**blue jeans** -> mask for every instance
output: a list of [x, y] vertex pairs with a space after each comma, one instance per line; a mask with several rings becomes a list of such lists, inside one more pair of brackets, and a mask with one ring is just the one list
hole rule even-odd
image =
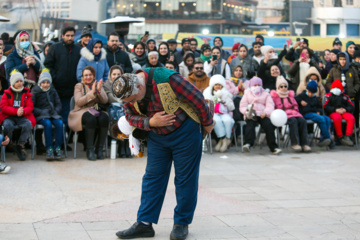
[[304, 118], [307, 120], [311, 120], [319, 125], [322, 136], [326, 139], [330, 139], [330, 132], [329, 134], [330, 126], [331, 126], [330, 119], [329, 117], [324, 115], [320, 115], [316, 113], [308, 113], [304, 115]]
[[54, 148], [55, 148], [62, 145], [63, 143], [63, 121], [60, 119], [43, 119], [38, 123], [44, 126], [45, 144], [47, 149], [50, 149], [48, 148], [52, 147], [53, 139], [53, 134], [52, 125], [54, 125], [55, 129], [55, 143]]
[[192, 222], [193, 217], [197, 201], [198, 183], [200, 162], [202, 154], [202, 129], [199, 124], [188, 118], [180, 127], [170, 134], [164, 135], [159, 135], [149, 131], [148, 140], [148, 155], [145, 175], [143, 176], [141, 202], [138, 212], [137, 220], [154, 223], [158, 222], [159, 217], [166, 191], [172, 165], [174, 161], [176, 196], [177, 205], [174, 210], [174, 223], [178, 224], [187, 225]]

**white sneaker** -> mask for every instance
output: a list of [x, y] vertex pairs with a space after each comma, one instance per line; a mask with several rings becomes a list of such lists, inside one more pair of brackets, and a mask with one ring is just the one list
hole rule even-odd
[[224, 140], [225, 139], [220, 139], [218, 143], [216, 144], [215, 149], [216, 152], [219, 152]]
[[248, 152], [250, 152], [250, 144], [245, 144], [243, 147], [243, 151]]
[[279, 148], [275, 148], [273, 152], [272, 153], [273, 155], [277, 155], [281, 153], [283, 151]]
[[9, 172], [11, 168], [11, 167], [6, 165], [2, 163], [0, 163], [0, 174], [5, 174]]

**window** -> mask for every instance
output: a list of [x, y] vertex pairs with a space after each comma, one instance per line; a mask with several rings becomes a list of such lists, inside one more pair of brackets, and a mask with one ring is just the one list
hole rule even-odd
[[268, 6], [269, 5], [269, 1], [267, 0], [262, 0], [262, 5], [264, 6]]
[[284, 1], [282, 0], [273, 0], [273, 6], [276, 7], [283, 7], [284, 5]]
[[327, 33], [325, 34], [330, 35], [339, 35], [339, 31], [340, 27], [339, 24], [327, 24]]
[[70, 8], [70, 2], [61, 2], [61, 8]]
[[353, 5], [353, 3], [354, 5], [353, 0], [346, 0], [346, 5]]
[[267, 10], [258, 10], [258, 17], [263, 17], [267, 16]]
[[358, 38], [359, 34], [359, 24], [347, 24], [346, 26], [347, 36], [357, 36]]
[[320, 24], [313, 24], [313, 35], [316, 36], [320, 36]]
[[324, 6], [324, 0], [319, 0], [319, 2], [320, 6]]
[[60, 13], [60, 17], [63, 18], [69, 18], [69, 11], [61, 11]]

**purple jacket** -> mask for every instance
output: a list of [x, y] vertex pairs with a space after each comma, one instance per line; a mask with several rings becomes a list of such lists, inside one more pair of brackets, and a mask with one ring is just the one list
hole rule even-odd
[[292, 90], [290, 90], [287, 98], [280, 98], [276, 91], [274, 90], [273, 89], [270, 93], [273, 100], [275, 104], [275, 109], [281, 109], [285, 111], [287, 115], [288, 119], [292, 117], [304, 117], [300, 114], [299, 109], [297, 102], [294, 97], [295, 95], [294, 91]]

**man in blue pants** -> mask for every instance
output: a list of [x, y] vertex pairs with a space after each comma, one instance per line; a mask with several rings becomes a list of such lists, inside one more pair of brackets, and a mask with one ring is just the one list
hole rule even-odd
[[148, 133], [148, 155], [146, 171], [143, 177], [141, 203], [138, 211], [137, 220], [130, 228], [116, 233], [119, 238], [124, 239], [151, 237], [155, 235], [152, 223], [157, 224], [165, 195], [169, 178], [172, 162], [174, 162], [176, 195], [177, 205], [174, 210], [174, 226], [169, 239], [178, 240], [186, 239], [188, 232], [188, 226], [192, 221], [197, 201], [199, 170], [202, 151], [202, 137], [205, 132], [210, 133], [213, 128], [212, 115], [201, 92], [193, 85], [176, 72], [165, 68], [157, 68], [153, 69], [147, 68], [135, 74], [125, 74], [114, 81], [113, 90], [115, 95], [123, 100], [127, 120], [131, 125]]

